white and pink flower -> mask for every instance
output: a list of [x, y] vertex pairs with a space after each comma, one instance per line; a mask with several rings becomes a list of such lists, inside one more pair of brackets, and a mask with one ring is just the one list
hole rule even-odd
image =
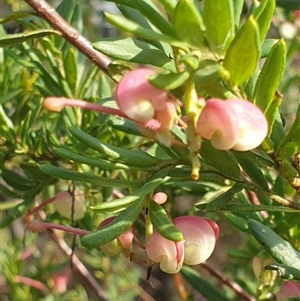
[[146, 243], [146, 252], [148, 257], [154, 262], [160, 264], [160, 267], [164, 272], [173, 274], [179, 271], [184, 263], [188, 265], [197, 265], [207, 260], [213, 252], [219, 233], [219, 229], [217, 225], [214, 221], [195, 216], [182, 216], [174, 219], [173, 222], [176, 227], [182, 232], [184, 239], [183, 241], [175, 242], [162, 237], [156, 230], [148, 239]]
[[268, 130], [268, 124], [264, 115], [260, 110], [260, 109], [248, 101], [241, 99], [230, 99], [226, 100], [214, 99], [209, 99], [206, 103], [198, 119], [196, 131], [201, 137], [210, 141], [213, 147], [220, 150], [226, 150], [233, 149], [239, 151], [245, 151], [253, 149], [259, 146], [267, 136]]

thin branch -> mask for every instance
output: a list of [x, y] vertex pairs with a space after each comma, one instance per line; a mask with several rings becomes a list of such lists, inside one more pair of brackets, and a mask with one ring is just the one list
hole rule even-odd
[[230, 281], [222, 276], [222, 275], [213, 269], [208, 265], [205, 263], [203, 263], [199, 266], [205, 269], [207, 271], [214, 277], [224, 285], [228, 287], [232, 290], [233, 290], [236, 295], [241, 299], [239, 300], [250, 301], [255, 301], [255, 298], [246, 293], [237, 283]]
[[52, 27], [60, 32], [64, 38], [72, 44], [76, 48], [86, 56], [93, 62], [103, 71], [108, 74], [108, 66], [112, 61], [106, 56], [95, 50], [92, 46], [90, 41], [89, 41], [75, 29], [66, 22], [55, 10], [55, 9], [43, 0], [25, 0], [36, 12], [39, 16], [48, 22]]
[[90, 292], [98, 298], [97, 300], [102, 301], [108, 301], [107, 297], [106, 297], [105, 293], [101, 287], [85, 266], [79, 259], [74, 253], [73, 255], [72, 249], [67, 245], [65, 241], [57, 236], [53, 230], [50, 229], [48, 230], [52, 239], [69, 259], [72, 260], [72, 267], [75, 273], [76, 272], [82, 279], [86, 280], [81, 284], [85, 287], [86, 291]]

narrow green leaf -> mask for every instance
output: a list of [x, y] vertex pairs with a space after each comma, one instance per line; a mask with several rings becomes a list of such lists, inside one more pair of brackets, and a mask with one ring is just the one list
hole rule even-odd
[[268, 122], [269, 130], [268, 128], [268, 133], [267, 137], [270, 137], [271, 133], [272, 133], [274, 124], [276, 120], [276, 117], [279, 111], [279, 108], [281, 104], [282, 100], [281, 95], [279, 95], [276, 93], [273, 99], [270, 104], [265, 113], [265, 116]]
[[243, 185], [240, 183], [235, 183], [232, 187], [225, 192], [220, 195], [213, 200], [212, 202], [208, 203], [206, 207], [205, 206], [205, 210], [212, 211], [216, 211], [220, 208], [224, 207], [226, 205], [231, 201], [232, 201], [236, 193], [240, 192], [243, 188]]
[[249, 224], [249, 229], [251, 233], [255, 238], [266, 250], [269, 254], [281, 263], [295, 268], [300, 270], [300, 252], [296, 251], [290, 244], [275, 233], [268, 227], [259, 222], [254, 220], [250, 220], [248, 224]]
[[297, 150], [298, 152], [300, 148], [300, 106], [299, 104], [297, 111], [294, 121], [289, 131], [280, 145], [278, 149], [278, 156], [281, 158], [288, 158], [296, 154]]
[[37, 184], [36, 181], [34, 181], [24, 177], [17, 173], [13, 171], [9, 170], [5, 168], [2, 168], [1, 173], [1, 175], [6, 183], [10, 186], [16, 190], [22, 191], [26, 191], [33, 187]]
[[234, 16], [234, 22], [235, 28], [238, 28], [239, 26], [242, 13], [244, 2], [244, 0], [233, 0], [235, 1], [231, 1], [233, 2]]
[[208, 164], [216, 169], [220, 174], [229, 179], [236, 180], [234, 181], [239, 181], [243, 180], [243, 177], [241, 176], [240, 169], [235, 158], [234, 157], [230, 152], [217, 150], [211, 146], [209, 142], [203, 141], [202, 144], [200, 151], [200, 154]]
[[212, 51], [218, 54], [222, 57], [226, 49], [226, 45], [228, 45], [232, 40], [234, 36], [234, 16], [233, 1], [229, 0], [221, 0], [215, 1], [205, 0], [204, 3], [203, 13], [203, 17], [206, 28], [205, 37]]
[[283, 40], [279, 40], [272, 48], [263, 66], [260, 74], [257, 81], [254, 93], [254, 103], [264, 112], [266, 112], [271, 103], [273, 99], [277, 89], [283, 73], [285, 67], [286, 55], [286, 48], [285, 44]]
[[[262, 211], [275, 212], [283, 212], [292, 213], [297, 212], [295, 213], [300, 213], [299, 209], [295, 209], [293, 208], [280, 206], [266, 205], [261, 205], [241, 204], [229, 204], [222, 207], [218, 208], [218, 211], [227, 212], [237, 212], [241, 213], [246, 212], [250, 213], [251, 212], [258, 212]], [[204, 209], [204, 211], [209, 212], [213, 212], [216, 210], [208, 210]]]
[[2, 92], [0, 102], [0, 104], [3, 104], [9, 101], [17, 96], [23, 92], [23, 88], [18, 88], [16, 89], [10, 89], [10, 91], [8, 91], [5, 95], [2, 90]]
[[295, 280], [300, 280], [300, 270], [293, 267], [282, 264], [276, 263], [274, 264], [266, 265], [265, 270], [270, 270], [277, 271], [279, 276], [280, 277], [284, 279]]
[[175, 241], [181, 241], [183, 240], [183, 236], [181, 232], [177, 229], [171, 221], [163, 207], [157, 204], [155, 201], [151, 200], [150, 203], [149, 210], [150, 218], [154, 228], [158, 233], [164, 237], [169, 240]]
[[183, 276], [186, 281], [198, 292], [208, 301], [229, 301], [225, 295], [224, 295], [220, 289], [213, 285], [209, 282], [200, 277], [198, 272], [191, 268], [186, 266], [183, 266], [180, 272]]
[[145, 42], [140, 41], [136, 39], [130, 38], [125, 38], [115, 37], [113, 38], [106, 38], [99, 41], [93, 44], [93, 47], [100, 52], [105, 54], [113, 58], [140, 64], [149, 64], [159, 67], [161, 67], [174, 72], [175, 68], [174, 62], [161, 50]]
[[148, 182], [143, 186], [135, 191], [131, 194], [121, 199], [117, 199], [112, 201], [106, 202], [104, 202], [93, 207], [91, 207], [91, 209], [97, 212], [110, 212], [122, 210], [128, 207], [128, 205], [141, 198], [143, 198], [148, 194], [154, 191], [157, 187], [163, 183], [168, 179], [167, 175], [168, 175], [169, 168], [165, 168], [160, 171], [150, 178]]
[[32, 198], [28, 198], [21, 203], [10, 209], [9, 209], [7, 214], [4, 218], [0, 220], [0, 229], [2, 229], [8, 226], [14, 221], [27, 213], [32, 207], [34, 203], [35, 199], [34, 197], [30, 197]]
[[257, 22], [259, 29], [260, 35], [260, 39], [261, 43], [263, 42], [267, 32], [270, 26], [271, 22], [272, 15], [274, 14], [275, 6], [275, 0], [261, 0], [260, 4], [253, 14]]
[[132, 226], [138, 217], [142, 209], [144, 203], [144, 199], [142, 198], [136, 201], [130, 206], [119, 214], [113, 221], [104, 227], [99, 230], [85, 236], [81, 240], [81, 244], [88, 249], [101, 246], [111, 241], [119, 236]]
[[135, 34], [135, 35], [145, 39], [162, 42], [166, 42], [187, 52], [188, 52], [188, 49], [185, 44], [171, 37], [162, 34], [156, 33], [157, 32], [142, 27], [138, 24], [127, 19], [121, 16], [105, 13], [106, 18], [109, 23], [122, 30]]
[[178, 73], [159, 74], [151, 76], [149, 76], [149, 82], [154, 86], [161, 89], [166, 90], [172, 90], [177, 88], [184, 84], [190, 76], [189, 72], [185, 71], [184, 72]]
[[142, 166], [146, 167], [146, 166], [150, 167], [159, 163], [159, 160], [149, 155], [145, 152], [138, 150], [128, 150], [111, 145], [107, 143], [102, 142], [99, 140], [89, 135], [77, 128], [70, 126], [69, 129], [70, 133], [81, 142], [93, 149], [105, 155], [112, 160], [115, 160], [127, 164], [135, 166]]
[[179, 0], [176, 6], [173, 16], [173, 24], [177, 37], [182, 41], [186, 42], [191, 45], [198, 48], [202, 46], [203, 38], [203, 33], [205, 30], [205, 28], [202, 17], [198, 9], [194, 4], [192, 0]]
[[69, 50], [68, 50], [65, 58], [63, 61], [65, 73], [66, 80], [70, 88], [73, 93], [74, 94], [76, 90], [77, 82], [77, 64], [75, 56], [74, 48], [69, 48]]
[[164, 34], [175, 37], [174, 29], [173, 28], [169, 22], [164, 18], [160, 12], [151, 5], [147, 3], [147, 1], [125, 0], [109, 0], [107, 1], [112, 2], [123, 5], [128, 6], [137, 10], [144, 16], [158, 29]]
[[245, 232], [248, 231], [248, 225], [247, 221], [243, 218], [238, 216], [235, 214], [229, 213], [225, 213], [224, 215], [226, 219], [230, 222], [230, 224], [241, 231]]
[[75, 162], [79, 162], [80, 163], [89, 165], [94, 167], [98, 167], [105, 170], [117, 170], [119, 169], [124, 170], [128, 170], [133, 168], [121, 163], [110, 162], [110, 161], [99, 158], [91, 157], [86, 155], [82, 155], [71, 150], [66, 148], [55, 148], [55, 153], [56, 153], [60, 156], [66, 158]]
[[266, 191], [269, 191], [269, 186], [263, 173], [261, 169], [256, 163], [256, 157], [254, 153], [250, 152], [234, 152], [234, 154], [238, 161], [241, 166], [251, 179], [253, 182]]
[[242, 26], [237, 33], [235, 37], [229, 46], [224, 59], [223, 66], [229, 71], [230, 75], [230, 84], [232, 87], [243, 84], [245, 82], [251, 77], [255, 70], [257, 66], [260, 56], [260, 50], [259, 31], [257, 23], [255, 19], [251, 15]]
[[0, 18], [0, 24], [4, 24], [8, 22], [14, 21], [20, 19], [32, 16], [36, 16], [34, 15], [36, 14], [31, 11], [26, 11], [20, 11], [14, 12], [6, 17]]
[[97, 176], [93, 174], [87, 173], [83, 173], [73, 170], [69, 170], [64, 168], [48, 165], [39, 165], [39, 169], [43, 172], [53, 177], [78, 182], [88, 183], [97, 186], [115, 187], [126, 188], [138, 188], [143, 184], [143, 180], [137, 181], [124, 180], [116, 179], [113, 180], [105, 177]]
[[5, 36], [0, 36], [0, 47], [9, 47], [24, 43], [24, 42], [39, 38], [53, 34], [57, 35], [61, 35], [58, 31], [47, 29], [40, 29], [42, 30], [37, 30], [23, 33], [19, 34], [12, 34]]

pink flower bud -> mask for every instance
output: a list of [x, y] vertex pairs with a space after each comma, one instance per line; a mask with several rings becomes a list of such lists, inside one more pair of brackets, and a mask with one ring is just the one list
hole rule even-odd
[[211, 141], [212, 146], [220, 150], [226, 150], [233, 148], [234, 150], [243, 151], [254, 149], [262, 143], [266, 136], [268, 131], [268, 126], [267, 121], [263, 113], [254, 105], [248, 101], [240, 99], [232, 99], [223, 101], [219, 99], [211, 99], [207, 101], [205, 106], [199, 117], [197, 124], [197, 133], [203, 138]]
[[115, 99], [118, 105], [122, 112], [130, 118], [137, 122], [141, 122], [143, 123], [148, 121], [154, 117], [156, 111], [159, 111], [165, 108], [167, 93], [154, 87], [148, 82], [147, 77], [156, 73], [153, 70], [145, 68], [139, 68], [128, 73], [124, 76], [118, 84], [116, 88], [115, 95]]
[[200, 217], [192, 216], [181, 216], [173, 220], [174, 225], [183, 233], [184, 240], [179, 242], [173, 242], [163, 237], [155, 231], [148, 239], [146, 243], [146, 251], [147, 255], [153, 262], [160, 263], [160, 268], [167, 273], [177, 273], [181, 268], [183, 263], [190, 265], [200, 264], [209, 258], [213, 251], [216, 243], [216, 240], [219, 234], [219, 228], [215, 222]]
[[[111, 257], [115, 257], [122, 253], [122, 251], [125, 256], [129, 255], [128, 251], [132, 243], [134, 236], [134, 227], [132, 226], [128, 229], [117, 238], [100, 247], [102, 251], [106, 254]], [[102, 221], [98, 227], [98, 230], [102, 228], [106, 225], [113, 221], [116, 217], [110, 217]]]
[[166, 194], [162, 192], [160, 192], [156, 193], [153, 197], [153, 201], [154, 201], [158, 204], [160, 205], [166, 202], [167, 198], [167, 195]]
[[300, 284], [292, 281], [286, 281], [281, 284], [279, 292], [276, 293], [276, 300], [279, 301], [284, 300], [288, 298], [299, 298], [300, 296]]
[[[199, 264], [205, 261], [209, 258], [213, 251], [215, 247], [217, 237], [219, 233], [217, 224], [211, 220], [209, 222], [207, 219], [195, 216], [180, 216], [173, 220], [174, 225], [182, 232], [184, 239], [184, 263], [188, 265], [194, 265]], [[214, 227], [213, 229], [212, 224]]]
[[[54, 203], [55, 210], [62, 216], [70, 219], [72, 216], [72, 206], [73, 198], [70, 192], [66, 191], [61, 191], [56, 195]], [[86, 210], [85, 203], [85, 199], [84, 194], [80, 193], [77, 191], [75, 192], [74, 201], [74, 212], [73, 219], [75, 220], [79, 220], [83, 218], [85, 214]]]

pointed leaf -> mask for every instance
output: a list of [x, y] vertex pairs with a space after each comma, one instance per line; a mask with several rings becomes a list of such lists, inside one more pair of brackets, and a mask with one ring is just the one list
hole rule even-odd
[[203, 32], [205, 28], [201, 15], [198, 9], [195, 5], [192, 0], [179, 0], [176, 6], [173, 17], [173, 23], [176, 34], [180, 40], [188, 43], [192, 46], [197, 47], [201, 47], [203, 40]]
[[70, 48], [67, 52], [66, 58], [63, 61], [64, 65], [65, 73], [66, 80], [72, 92], [75, 93], [76, 89], [77, 81], [77, 64], [75, 56], [74, 48]]
[[105, 13], [106, 18], [108, 22], [118, 28], [127, 32], [135, 34], [135, 35], [145, 39], [162, 42], [166, 42], [187, 52], [188, 52], [188, 50], [184, 43], [180, 42], [173, 38], [156, 32], [142, 27], [140, 25], [121, 16], [115, 15], [109, 13]]
[[259, 29], [260, 35], [260, 39], [261, 43], [263, 42], [267, 32], [269, 29], [271, 23], [271, 19], [275, 9], [275, 0], [261, 0], [260, 4], [253, 14], [257, 22]]
[[199, 274], [198, 272], [191, 268], [184, 265], [180, 271], [186, 281], [199, 293], [208, 301], [229, 301], [225, 295], [226, 294], [222, 294], [222, 291], [218, 288], [202, 278]]
[[299, 104], [298, 109], [295, 118], [295, 119], [288, 133], [280, 145], [278, 151], [278, 156], [282, 158], [288, 158], [296, 154], [297, 150], [298, 152], [300, 148], [300, 106]]
[[231, 42], [234, 36], [234, 13], [233, 4], [231, 0], [220, 0], [216, 1], [204, 0], [203, 17], [206, 29], [205, 36], [212, 51], [222, 56], [223, 55], [227, 45]]
[[229, 46], [224, 59], [223, 66], [229, 71], [230, 75], [230, 85], [234, 87], [234, 86], [242, 84], [248, 80], [252, 75], [257, 67], [258, 61], [260, 57], [260, 50], [259, 31], [257, 23], [255, 19], [250, 16], [242, 26], [237, 33], [234, 39]]
[[243, 188], [243, 185], [240, 183], [236, 183], [229, 189], [228, 190], [217, 197], [212, 201], [206, 205], [205, 210], [212, 211], [216, 211], [220, 208], [224, 207], [226, 205], [231, 201], [234, 199], [236, 193], [240, 192]]
[[39, 38], [53, 34], [57, 35], [61, 35], [58, 31], [47, 29], [41, 29], [43, 30], [39, 30], [27, 32], [19, 34], [12, 34], [5, 36], [1, 36], [0, 39], [0, 47], [10, 47], [16, 45], [21, 44], [24, 42]]
[[151, 221], [153, 225], [153, 227], [158, 233], [164, 237], [169, 240], [175, 241], [181, 241], [183, 240], [183, 236], [181, 232], [177, 229], [171, 221], [166, 212], [161, 205], [158, 205], [155, 201], [151, 200], [150, 202], [149, 211]]
[[58, 178], [78, 182], [88, 183], [97, 186], [114, 187], [127, 188], [131, 187], [132, 188], [136, 188], [140, 187], [143, 183], [143, 181], [134, 181], [114, 179], [114, 180], [107, 178], [88, 173], [83, 173], [73, 170], [69, 170], [64, 168], [48, 165], [39, 165], [39, 169], [43, 172], [55, 178]]
[[[279, 40], [272, 48], [263, 66], [260, 74], [257, 81], [254, 93], [254, 102], [264, 113], [268, 109], [274, 97], [283, 73], [285, 67], [286, 55], [286, 48], [285, 44], [283, 40]], [[276, 64], [273, 63], [276, 62]]]
[[175, 66], [173, 61], [163, 52], [159, 49], [147, 43], [131, 38], [123, 38], [115, 37], [113, 38], [106, 38], [99, 41], [93, 44], [93, 47], [97, 50], [113, 58], [131, 62], [141, 64], [150, 64], [155, 66], [160, 67], [173, 71], [175, 71]]
[[138, 166], [150, 167], [160, 162], [159, 160], [149, 155], [145, 152], [140, 150], [128, 150], [111, 145], [107, 143], [102, 142], [99, 140], [89, 135], [77, 128], [70, 126], [69, 129], [70, 133], [81, 142], [93, 149], [105, 155], [112, 160], [116, 160], [116, 161], [131, 165]]
[[131, 194], [121, 199], [117, 199], [112, 201], [106, 202], [104, 202], [93, 207], [91, 209], [97, 212], [113, 212], [122, 210], [128, 207], [128, 205], [132, 203], [141, 198], [143, 198], [148, 194], [154, 191], [157, 187], [163, 183], [168, 179], [167, 175], [168, 173], [168, 169], [166, 168], [167, 169], [163, 169], [156, 174], [143, 186], [135, 191]]
[[270, 229], [270, 228], [255, 220], [250, 220], [248, 224], [249, 224], [249, 229], [251, 233], [255, 238], [266, 250], [269, 254], [281, 263], [295, 268], [300, 270], [300, 252], [296, 251], [290, 244], [290, 243], [284, 240]]
[[142, 209], [144, 203], [144, 199], [142, 198], [133, 203], [133, 204], [123, 211], [111, 222], [106, 226], [97, 231], [91, 233], [85, 236], [81, 240], [81, 244], [85, 247], [89, 249], [95, 247], [99, 247], [111, 241], [119, 236], [132, 226], [132, 225], [137, 219]]
[[179, 73], [159, 74], [151, 76], [149, 76], [149, 82], [154, 86], [161, 89], [166, 90], [172, 90], [177, 88], [184, 84], [190, 76], [189, 72], [185, 71], [180, 73]]

